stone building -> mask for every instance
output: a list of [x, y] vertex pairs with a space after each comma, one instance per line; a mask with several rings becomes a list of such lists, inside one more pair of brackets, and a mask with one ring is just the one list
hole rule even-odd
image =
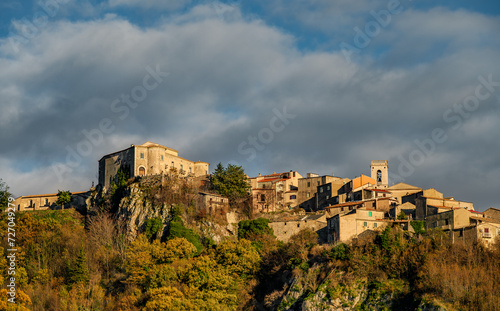
[[347, 242], [368, 230], [377, 231], [386, 227], [388, 223], [384, 218], [384, 212], [369, 208], [361, 207], [362, 208], [353, 209], [349, 212], [345, 214], [339, 214], [327, 219], [327, 239], [329, 243]]
[[[56, 203], [58, 196], [57, 192], [52, 194], [45, 194], [35, 195], [21, 196], [17, 198], [12, 202], [15, 206], [16, 210], [21, 212], [26, 211], [47, 210], [51, 209], [54, 210], [63, 208]], [[72, 201], [64, 206], [65, 209], [70, 208], [74, 208], [80, 211], [86, 210], [87, 206], [86, 200], [91, 196], [91, 191], [85, 191], [81, 192], [77, 192], [71, 193]]]
[[131, 177], [147, 175], [165, 174], [174, 169], [178, 171], [181, 176], [198, 176], [207, 175], [209, 171], [209, 163], [199, 161], [195, 162], [182, 158], [178, 156], [178, 151], [149, 141], [141, 145], [132, 145], [129, 148], [103, 156], [99, 161], [99, 184], [105, 189], [109, 189], [111, 180], [116, 176], [120, 168], [127, 170]]
[[343, 188], [348, 185], [351, 180], [347, 178], [337, 178], [336, 180], [332, 180], [324, 184], [317, 186], [316, 197], [316, 203], [315, 210], [322, 210], [326, 207], [335, 204], [339, 203], [338, 200], [339, 192], [342, 193], [344, 192]]
[[277, 210], [290, 209], [297, 205], [298, 180], [303, 177], [298, 172], [294, 171], [279, 173], [275, 173], [267, 175], [258, 174], [260, 176], [249, 178], [252, 194], [253, 208], [255, 212], [272, 212]]
[[387, 188], [387, 190], [391, 192], [392, 197], [393, 197], [397, 199], [399, 204], [402, 204], [402, 197], [421, 192], [423, 191], [423, 189], [419, 187], [414, 186], [404, 183], [399, 183]]
[[491, 207], [492, 208], [489, 208], [485, 211], [484, 211], [483, 215], [488, 218], [496, 219], [496, 220], [500, 221], [500, 209], [495, 208]]
[[217, 214], [215, 213], [225, 214], [229, 209], [229, 198], [225, 197], [218, 194], [203, 192], [199, 192], [198, 195], [199, 201], [199, 207], [205, 210], [209, 214]]
[[417, 196], [415, 200], [415, 218], [418, 220], [425, 220], [428, 216], [433, 215], [447, 211], [451, 209], [458, 208], [462, 208], [470, 211], [474, 211], [473, 203], [455, 200], [454, 198], [443, 198], [441, 193], [441, 197], [426, 196], [425, 193], [416, 193]]
[[[306, 177], [299, 179], [298, 184], [298, 198], [297, 203], [301, 209], [302, 208], [307, 211], [314, 211], [318, 209], [318, 203], [319, 197], [316, 195], [318, 191], [318, 187], [332, 183], [336, 183], [343, 179], [339, 177], [328, 175], [319, 176], [318, 174], [311, 173], [307, 173]], [[333, 191], [334, 185], [331, 185], [330, 193], [331, 191], [331, 196], [333, 196]], [[327, 192], [325, 192], [321, 200], [326, 200]]]
[[471, 243], [478, 240], [485, 244], [487, 246], [494, 244], [500, 235], [500, 221], [484, 216], [482, 213], [458, 207], [456, 208], [446, 208], [447, 210], [426, 217], [426, 221], [427, 229], [441, 228], [446, 233], [447, 233], [452, 243], [458, 242]]
[[322, 243], [326, 242], [326, 229], [327, 223], [325, 214], [318, 214], [316, 215], [308, 215], [290, 216], [284, 217], [280, 219], [269, 223], [269, 226], [272, 228], [277, 239], [284, 242], [288, 242], [291, 237], [296, 234], [305, 229], [309, 229], [317, 233], [318, 233], [318, 242]]

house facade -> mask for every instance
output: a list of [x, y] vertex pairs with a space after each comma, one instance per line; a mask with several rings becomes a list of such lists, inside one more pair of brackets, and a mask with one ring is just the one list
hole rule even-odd
[[[51, 194], [45, 194], [35, 195], [21, 196], [17, 198], [11, 203], [15, 205], [16, 211], [21, 211], [19, 212], [28, 211], [47, 210], [52, 209], [54, 210], [63, 208], [59, 205], [56, 202], [58, 198], [58, 193], [53, 193]], [[84, 191], [82, 192], [77, 192], [71, 193], [72, 201], [64, 206], [65, 209], [70, 208], [74, 208], [78, 210], [82, 210], [86, 209], [87, 205], [86, 201], [91, 195], [91, 191]]]
[[388, 223], [384, 218], [384, 212], [369, 208], [362, 207], [360, 208], [354, 209], [345, 214], [339, 214], [327, 219], [327, 239], [329, 243], [347, 242], [368, 230], [377, 231], [386, 227]]
[[286, 209], [290, 209], [298, 205], [297, 204], [298, 180], [303, 177], [296, 171], [288, 171], [290, 172], [279, 173], [275, 173], [267, 175], [260, 175], [256, 177], [249, 178], [251, 189], [253, 208], [255, 212], [271, 212]]
[[99, 161], [99, 184], [105, 189], [109, 189], [111, 182], [115, 177], [120, 169], [126, 169], [131, 177], [148, 175], [165, 174], [174, 168], [182, 176], [194, 176], [192, 177], [207, 175], [209, 171], [209, 163], [200, 161], [194, 162], [178, 156], [178, 151], [149, 141], [141, 145], [132, 145], [129, 148], [103, 156]]

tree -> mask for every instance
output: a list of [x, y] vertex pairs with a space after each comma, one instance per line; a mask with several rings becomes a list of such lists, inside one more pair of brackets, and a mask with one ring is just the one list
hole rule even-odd
[[5, 210], [8, 206], [9, 202], [9, 198], [12, 196], [10, 192], [9, 193], [9, 188], [7, 184], [1, 179], [0, 180], [0, 209], [1, 211]]
[[250, 189], [250, 186], [248, 182], [248, 179], [242, 167], [230, 164], [228, 164], [226, 169], [220, 162], [216, 168], [214, 173], [211, 177], [211, 182], [213, 189], [217, 191], [221, 195], [229, 197], [243, 197], [247, 196]]
[[72, 199], [70, 191], [64, 191], [58, 190], [58, 198], [56, 202], [56, 204], [63, 206], [62, 207], [63, 210], [64, 208], [64, 204], [70, 203]]
[[253, 220], [243, 220], [238, 223], [238, 239], [248, 239], [256, 235], [262, 235], [264, 234], [273, 235], [273, 229], [268, 226], [270, 220], [265, 218], [260, 218]]
[[88, 270], [85, 251], [82, 246], [76, 259], [72, 265], [68, 263], [67, 266], [67, 279], [69, 284], [81, 283], [86, 284], [88, 283], [90, 276], [89, 270]]

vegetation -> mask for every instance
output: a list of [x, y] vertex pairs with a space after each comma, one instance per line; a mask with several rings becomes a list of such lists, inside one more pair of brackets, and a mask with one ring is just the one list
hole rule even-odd
[[250, 188], [247, 178], [242, 167], [230, 164], [228, 164], [226, 168], [219, 162], [211, 178], [211, 183], [213, 188], [220, 194], [227, 197], [242, 197], [247, 196]]
[[10, 192], [9, 193], [9, 188], [7, 184], [1, 179], [0, 180], [0, 212], [5, 210], [8, 207], [9, 199], [12, 196]]
[[243, 238], [247, 239], [257, 235], [268, 234], [273, 235], [273, 230], [268, 225], [271, 220], [264, 218], [260, 218], [253, 220], [243, 220], [238, 223], [238, 238], [242, 239]]
[[[124, 223], [104, 208], [86, 219], [73, 210], [24, 212], [16, 214], [16, 264], [17, 304], [14, 308], [7, 303], [6, 289], [1, 291], [0, 310], [287, 310], [291, 308], [298, 311], [307, 302], [357, 310], [417, 310], [419, 306], [440, 305], [450, 310], [500, 310], [500, 244], [492, 248], [486, 248], [480, 243], [450, 244], [444, 233], [438, 230], [424, 231], [425, 222], [411, 222], [417, 234], [413, 235], [396, 227], [388, 227], [374, 236], [335, 245], [318, 245], [316, 232], [304, 230], [293, 236], [286, 243], [277, 241], [267, 219], [243, 220], [238, 225], [238, 236], [230, 236], [216, 244], [205, 240], [196, 226], [208, 220], [197, 216], [196, 202], [192, 200], [193, 189], [173, 175], [159, 189], [143, 185], [141, 189], [143, 196], [158, 206], [173, 203], [164, 218], [154, 217], [147, 219], [141, 233], [130, 242], [127, 237]], [[0, 270], [8, 269], [6, 257], [7, 241], [5, 236], [0, 247]], [[0, 230], [7, 231], [8, 216], [3, 213], [0, 217]], [[119, 183], [126, 194], [128, 181], [123, 177]], [[3, 273], [0, 279], [4, 289], [8, 281]]]
[[151, 218], [146, 221], [144, 233], [146, 237], [150, 240], [157, 237], [158, 232], [163, 228], [163, 222], [161, 218], [159, 217], [153, 217], [155, 218]]
[[58, 197], [56, 203], [57, 205], [61, 205], [62, 207], [62, 209], [64, 209], [64, 205], [72, 201], [72, 199], [70, 191], [64, 191], [58, 190]]

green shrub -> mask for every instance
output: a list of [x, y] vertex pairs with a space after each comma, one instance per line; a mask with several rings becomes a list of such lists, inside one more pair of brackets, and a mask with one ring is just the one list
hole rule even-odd
[[163, 222], [161, 218], [159, 217], [155, 217], [147, 220], [145, 224], [145, 229], [144, 233], [146, 237], [150, 240], [153, 238], [156, 238], [157, 234], [161, 230], [163, 226]]

